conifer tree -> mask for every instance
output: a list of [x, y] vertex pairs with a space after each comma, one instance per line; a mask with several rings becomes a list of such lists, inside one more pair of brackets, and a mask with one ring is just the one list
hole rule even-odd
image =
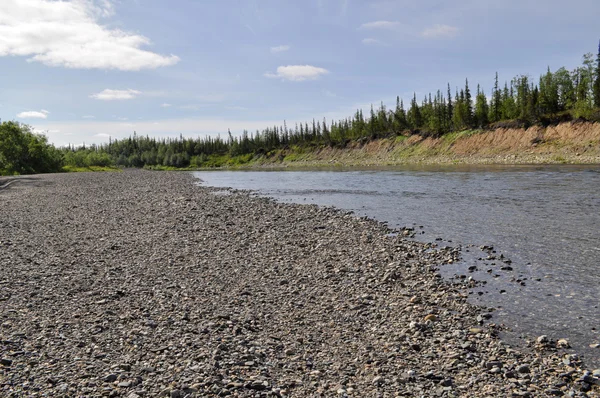
[[465, 122], [468, 127], [472, 126], [473, 114], [473, 108], [472, 99], [470, 91], [468, 84], [468, 79], [466, 79], [465, 86], [465, 101], [466, 107]]
[[416, 94], [415, 92], [411, 101], [411, 106], [408, 112], [407, 118], [409, 126], [413, 129], [417, 129], [421, 128], [423, 124], [421, 112], [416, 99]]
[[488, 116], [489, 111], [488, 106], [487, 99], [483, 91], [482, 92], [478, 83], [477, 90], [476, 100], [475, 115], [475, 120], [478, 127], [481, 128], [485, 126], [489, 123]]
[[492, 97], [492, 121], [499, 121], [501, 117], [501, 91], [499, 90], [498, 77], [498, 72], [496, 72], [495, 79], [494, 89]]
[[449, 126], [450, 130], [452, 128], [451, 123], [453, 115], [453, 105], [450, 85], [448, 82], [447, 87], [447, 115], [446, 117], [449, 122]]
[[394, 114], [394, 130], [398, 133], [407, 128], [406, 112], [405, 112], [402, 100], [397, 95], [396, 104], [396, 108]]
[[599, 41], [597, 57], [596, 63], [595, 74], [594, 86], [593, 90], [594, 96], [594, 103], [596, 107], [600, 107], [600, 41]]

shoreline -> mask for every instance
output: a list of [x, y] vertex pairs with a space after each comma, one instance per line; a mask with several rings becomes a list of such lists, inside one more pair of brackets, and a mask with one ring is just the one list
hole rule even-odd
[[534, 126], [526, 129], [520, 128], [502, 128], [486, 130], [469, 130], [447, 134], [439, 137], [413, 135], [402, 135], [361, 142], [351, 142], [343, 148], [322, 146], [304, 147], [292, 146], [272, 151], [266, 154], [249, 158], [239, 157], [216, 157], [209, 164], [226, 168], [264, 168], [279, 167], [300, 168], [329, 166], [340, 167], [422, 165], [531, 165], [570, 164], [595, 165], [600, 164], [600, 123], [584, 122], [567, 122], [546, 127]]
[[172, 396], [252, 395], [261, 391], [276, 396], [377, 396], [381, 394], [461, 396], [548, 396], [572, 393], [582, 396], [600, 396], [599, 375], [587, 374], [576, 356], [557, 347], [558, 342], [541, 339], [532, 348], [514, 350], [499, 339], [492, 312], [466, 303], [468, 285], [443, 282], [434, 267], [457, 259], [454, 249], [431, 249], [429, 245], [389, 236], [386, 225], [337, 210], [309, 205], [282, 204], [232, 189], [225, 195], [214, 194], [222, 189], [198, 186], [190, 174], [127, 170], [123, 173], [79, 173], [36, 176], [36, 185], [18, 184], [0, 192], [4, 205], [0, 210], [0, 281], [6, 290], [0, 298], [3, 383], [0, 390], [8, 395], [43, 393], [136, 396], [164, 394]]

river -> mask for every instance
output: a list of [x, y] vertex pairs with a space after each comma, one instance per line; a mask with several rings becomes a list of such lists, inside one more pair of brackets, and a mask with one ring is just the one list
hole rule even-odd
[[[307, 203], [339, 207], [389, 223], [390, 228], [403, 227], [415, 228], [417, 240], [444, 246], [461, 246], [463, 262], [441, 267], [440, 271], [445, 278], [469, 276], [487, 283], [472, 290], [470, 299], [474, 304], [496, 308], [492, 321], [506, 325], [511, 330], [503, 333], [503, 338], [516, 345], [522, 344], [525, 338], [544, 334], [554, 339], [567, 338], [575, 352], [583, 355], [587, 366], [600, 368], [600, 348], [590, 347], [600, 342], [600, 166], [414, 166], [365, 169], [325, 169], [294, 171], [208, 171], [194, 173], [208, 186], [248, 189], [283, 202]], [[482, 245], [493, 246], [495, 253], [480, 251]], [[487, 261], [488, 254], [495, 257]]]

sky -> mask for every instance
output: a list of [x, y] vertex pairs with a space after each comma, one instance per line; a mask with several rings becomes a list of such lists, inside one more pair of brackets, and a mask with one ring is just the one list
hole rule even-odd
[[536, 78], [549, 67], [553, 70], [563, 66], [572, 69], [580, 65], [583, 53], [596, 53], [600, 34], [600, 0], [452, 0], [166, 0], [0, 0], [0, 119], [24, 122], [58, 146], [102, 143], [136, 134], [154, 137], [201, 137], [261, 129], [265, 127], [307, 121], [341, 119], [382, 102], [394, 108], [396, 95], [408, 103], [415, 92], [419, 101], [429, 92], [464, 86], [465, 77], [473, 90], [479, 83], [489, 96], [497, 71], [502, 83], [521, 73]]

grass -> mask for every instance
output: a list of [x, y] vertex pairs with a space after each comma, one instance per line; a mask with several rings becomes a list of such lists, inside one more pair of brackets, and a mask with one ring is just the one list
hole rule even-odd
[[70, 165], [66, 165], [68, 166], [63, 166], [62, 171], [65, 172], [120, 172], [123, 170], [117, 167], [111, 166], [92, 166], [82, 167]]

